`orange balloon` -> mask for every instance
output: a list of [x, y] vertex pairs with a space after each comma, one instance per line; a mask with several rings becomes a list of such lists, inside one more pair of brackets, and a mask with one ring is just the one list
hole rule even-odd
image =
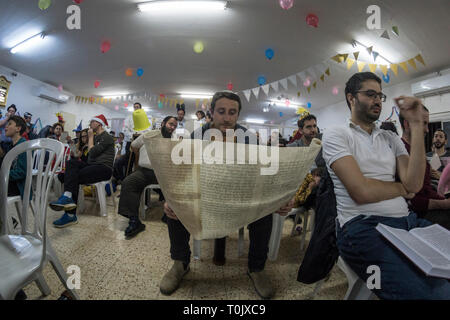
[[126, 75], [129, 77], [131, 77], [133, 74], [133, 70], [130, 68], [129, 67], [126, 71]]

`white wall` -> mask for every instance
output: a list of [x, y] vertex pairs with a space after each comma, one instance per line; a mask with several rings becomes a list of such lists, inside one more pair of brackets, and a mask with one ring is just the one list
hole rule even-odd
[[[51, 87], [50, 85], [20, 73], [16, 72], [18, 76], [14, 77], [11, 74], [13, 70], [0, 65], [0, 75], [4, 75], [11, 83], [7, 100], [7, 106], [15, 104], [21, 116], [28, 111], [33, 115], [32, 122], [40, 118], [43, 126], [57, 122], [56, 113], [62, 111], [71, 113], [76, 115], [76, 126], [83, 119], [83, 128], [87, 127], [91, 118], [96, 115], [104, 114], [107, 119], [118, 118], [124, 118], [128, 116], [128, 112], [116, 112], [113, 105], [107, 107], [95, 104], [79, 104], [72, 100], [65, 104], [58, 104], [38, 97], [33, 93], [35, 88], [45, 85]], [[65, 130], [72, 134], [72, 127], [66, 127]], [[7, 110], [2, 108], [3, 116]]]

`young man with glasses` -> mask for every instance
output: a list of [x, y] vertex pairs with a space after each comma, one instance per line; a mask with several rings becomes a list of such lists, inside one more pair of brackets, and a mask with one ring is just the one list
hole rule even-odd
[[[346, 84], [345, 95], [347, 104], [351, 112], [351, 117], [345, 126], [328, 128], [323, 135], [323, 156], [334, 185], [337, 205], [337, 244], [340, 256], [364, 282], [369, 278], [368, 267], [379, 266], [381, 285], [372, 291], [381, 299], [450, 299], [450, 284], [447, 280], [425, 276], [421, 271], [375, 229], [378, 223], [406, 230], [418, 227], [430, 226], [430, 222], [417, 218], [416, 214], [409, 211], [405, 198], [411, 199], [422, 187], [425, 173], [425, 149], [423, 135], [423, 108], [420, 99], [402, 96], [394, 100], [400, 109], [400, 114], [410, 124], [411, 134], [411, 151], [409, 156], [403, 143], [395, 133], [377, 128], [374, 123], [380, 116], [385, 95], [381, 91], [381, 79], [373, 73], [367, 72], [354, 74]], [[401, 181], [396, 183], [396, 174]]]
[[[270, 278], [264, 270], [265, 263], [267, 259], [268, 247], [272, 229], [272, 215], [268, 215], [248, 225], [250, 242], [248, 258], [248, 269], [247, 274], [253, 282], [257, 294], [264, 299], [269, 299], [274, 295], [275, 291], [270, 281]], [[171, 247], [170, 248], [171, 257], [174, 263], [170, 271], [167, 272], [160, 283], [160, 289], [161, 293], [168, 295], [172, 294], [178, 287], [183, 277], [189, 270], [190, 257], [191, 253], [189, 243], [190, 234], [179, 220], [176, 215], [166, 202], [164, 205], [164, 211], [168, 218], [167, 222]], [[206, 131], [211, 128], [218, 129], [222, 134], [225, 141], [226, 139], [226, 129], [236, 130], [240, 129], [244, 131], [248, 130], [237, 123], [241, 108], [241, 101], [238, 95], [229, 91], [216, 93], [213, 97], [211, 104], [211, 110], [213, 121], [204, 125], [200, 128], [201, 132], [194, 131], [191, 136], [193, 138], [200, 136], [201, 138], [206, 137]], [[293, 202], [290, 203], [277, 211], [278, 214], [285, 215], [292, 209]], [[246, 144], [251, 143], [248, 134], [246, 137]], [[256, 143], [256, 136], [254, 140]]]

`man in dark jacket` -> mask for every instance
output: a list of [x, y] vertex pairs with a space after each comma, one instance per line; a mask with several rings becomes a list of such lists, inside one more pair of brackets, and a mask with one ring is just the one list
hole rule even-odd
[[56, 211], [65, 211], [62, 217], [53, 223], [55, 227], [61, 228], [69, 226], [77, 223], [76, 211], [79, 187], [81, 184], [90, 184], [109, 180], [112, 174], [115, 151], [113, 137], [104, 129], [108, 124], [106, 119], [102, 114], [91, 119], [90, 126], [88, 133], [88, 162], [86, 163], [72, 159], [67, 162], [66, 169], [64, 176], [64, 193], [57, 201], [50, 203], [50, 207]]

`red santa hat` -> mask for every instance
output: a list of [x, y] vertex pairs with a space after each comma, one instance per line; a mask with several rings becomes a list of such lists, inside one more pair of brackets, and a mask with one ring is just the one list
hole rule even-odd
[[102, 114], [99, 115], [92, 118], [91, 119], [90, 121], [96, 121], [100, 123], [103, 127], [107, 127], [108, 125], [108, 123], [104, 115]]

